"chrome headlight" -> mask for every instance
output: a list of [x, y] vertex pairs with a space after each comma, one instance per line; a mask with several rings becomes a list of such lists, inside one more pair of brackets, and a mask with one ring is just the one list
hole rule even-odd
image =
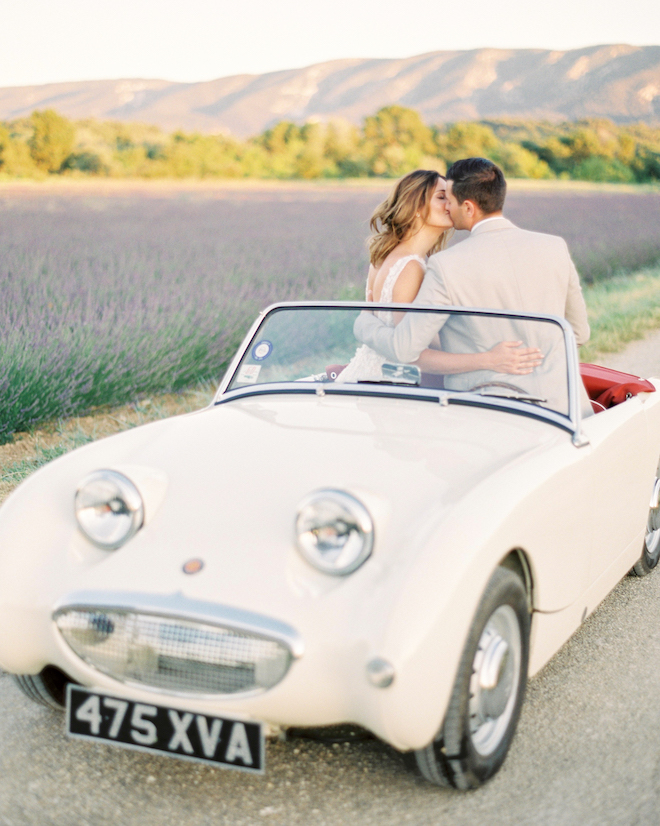
[[344, 575], [355, 571], [369, 556], [373, 547], [374, 533], [373, 522], [368, 511], [356, 498], [342, 491], [329, 489], [314, 492], [301, 501], [296, 522], [296, 533], [298, 548], [307, 561], [322, 572], [335, 575]]
[[106, 469], [93, 472], [83, 479], [78, 488], [75, 498], [75, 513], [78, 524], [83, 533], [98, 547], [109, 550], [117, 549], [127, 542], [142, 526], [144, 519], [144, 505], [139, 491], [130, 479], [116, 471]]

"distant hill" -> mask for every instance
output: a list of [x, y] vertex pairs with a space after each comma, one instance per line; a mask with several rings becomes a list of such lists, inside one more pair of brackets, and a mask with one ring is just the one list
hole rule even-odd
[[618, 123], [637, 121], [660, 124], [660, 46], [605, 45], [567, 51], [482, 49], [466, 51], [440, 51], [403, 59], [346, 59], [260, 75], [240, 75], [199, 83], [177, 83], [160, 80], [130, 79], [74, 82], [0, 89], [0, 120], [11, 120], [31, 113], [35, 109], [53, 108], [72, 119], [92, 118], [151, 123], [170, 131], [178, 128], [209, 133], [223, 131], [242, 137], [256, 134], [278, 121], [341, 118], [357, 123], [383, 106], [396, 103], [418, 110], [428, 124], [460, 120], [517, 119], [575, 120], [587, 117], [607, 117]]

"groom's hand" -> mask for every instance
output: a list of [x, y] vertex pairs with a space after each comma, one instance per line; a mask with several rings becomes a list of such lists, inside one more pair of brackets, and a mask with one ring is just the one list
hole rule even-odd
[[524, 347], [522, 341], [503, 341], [485, 353], [492, 361], [491, 369], [496, 372], [525, 375], [533, 372], [535, 368], [541, 364], [544, 357], [539, 349]]

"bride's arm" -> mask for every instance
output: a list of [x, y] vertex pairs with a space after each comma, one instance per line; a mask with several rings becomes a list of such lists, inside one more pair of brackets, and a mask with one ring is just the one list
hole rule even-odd
[[374, 302], [373, 289], [376, 271], [373, 265], [370, 264], [368, 272], [366, 287], [366, 295], [365, 297], [367, 302]]
[[538, 348], [524, 348], [521, 341], [504, 341], [485, 352], [472, 354], [468, 353], [451, 353], [439, 350], [425, 349], [415, 363], [422, 371], [437, 374], [452, 374], [482, 370], [488, 370], [496, 372], [516, 374], [529, 374], [542, 362], [543, 356]]

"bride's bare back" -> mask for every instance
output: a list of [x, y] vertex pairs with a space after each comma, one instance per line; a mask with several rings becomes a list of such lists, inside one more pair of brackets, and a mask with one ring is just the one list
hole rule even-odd
[[421, 286], [425, 271], [425, 261], [421, 256], [414, 254], [407, 254], [396, 248], [387, 257], [377, 269], [370, 265], [367, 281], [367, 300], [388, 303], [408, 303], [413, 301]]

